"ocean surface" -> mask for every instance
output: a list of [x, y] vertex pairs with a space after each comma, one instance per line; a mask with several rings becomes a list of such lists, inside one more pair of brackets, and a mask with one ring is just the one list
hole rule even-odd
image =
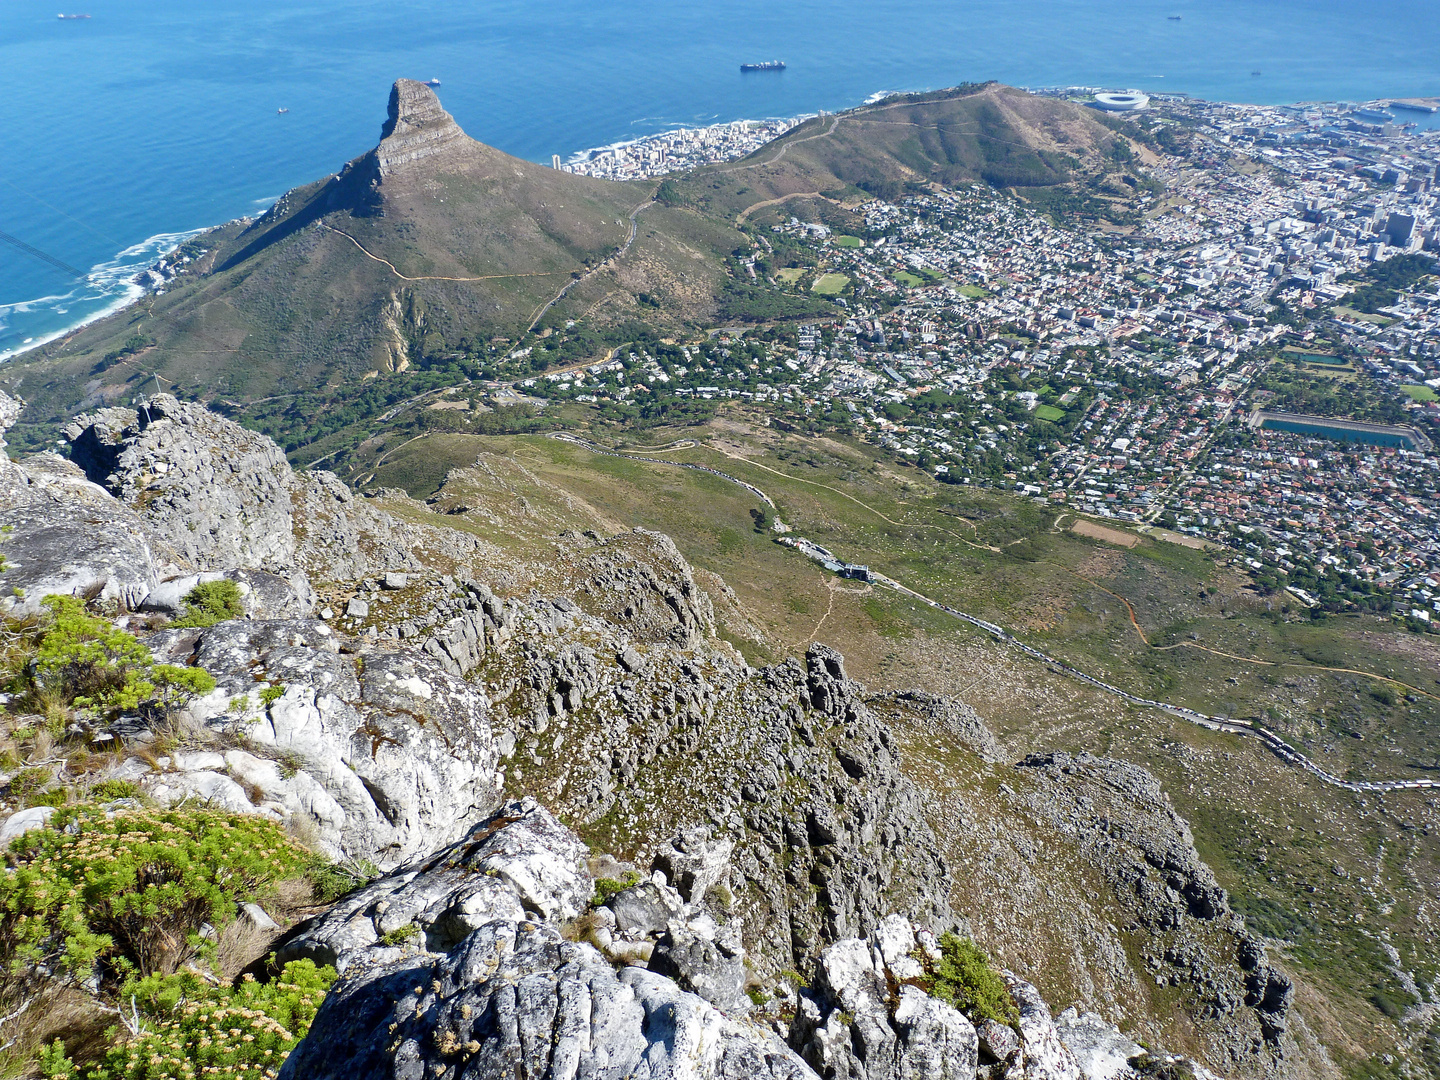
[[[335, 170], [376, 143], [394, 78], [441, 79], [441, 101], [471, 136], [537, 162], [679, 126], [847, 108], [880, 91], [932, 89], [988, 78], [1030, 87], [1080, 84], [1190, 93], [1208, 99], [1270, 103], [1440, 94], [1440, 23], [1434, 0], [879, 0], [728, 0], [679, 4], [640, 0], [450, 0], [244, 0], [60, 0], [91, 19], [59, 20], [54, 0], [5, 0], [0, 5], [0, 98], [5, 104], [0, 150], [0, 231], [49, 257], [49, 262], [0, 238], [0, 358], [53, 336], [130, 298], [129, 278], [190, 232], [262, 210], [285, 190]], [[740, 62], [785, 59], [785, 72], [740, 74]]]

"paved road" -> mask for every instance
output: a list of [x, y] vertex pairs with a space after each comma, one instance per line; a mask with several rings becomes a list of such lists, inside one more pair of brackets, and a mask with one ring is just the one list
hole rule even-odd
[[607, 268], [627, 254], [637, 235], [637, 216], [645, 209], [654, 204], [655, 200], [651, 198], [637, 207], [628, 215], [629, 231], [626, 241], [616, 252], [580, 277], [573, 279], [562, 287], [553, 298], [541, 307], [532, 318], [526, 329], [531, 332], [546, 312], [563, 298], [571, 288], [582, 283], [598, 272]]

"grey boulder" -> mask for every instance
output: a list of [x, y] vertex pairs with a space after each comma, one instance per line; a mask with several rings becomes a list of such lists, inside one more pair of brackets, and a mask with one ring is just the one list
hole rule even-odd
[[416, 955], [393, 964], [363, 968], [340, 980], [325, 1000], [307, 1036], [290, 1055], [280, 1073], [281, 1080], [382, 1080], [447, 1075], [473, 1080], [512, 1080], [516, 1077], [576, 1080], [758, 1080], [814, 1080], [814, 1073], [770, 1031], [729, 1017], [660, 975], [632, 966], [618, 973], [590, 944], [567, 942], [555, 927], [541, 922], [500, 919], [480, 927], [445, 956]]
[[517, 923], [532, 919], [563, 921], [575, 918], [588, 903], [594, 885], [584, 865], [588, 851], [578, 838], [531, 798], [506, 803], [496, 814], [471, 828], [464, 838], [350, 893], [323, 914], [298, 928], [277, 950], [281, 962], [305, 957], [341, 971], [399, 957], [403, 946], [435, 953], [446, 952], [480, 927], [499, 920]]
[[[302, 808], [332, 854], [371, 859], [384, 869], [451, 842], [492, 811], [499, 801], [498, 752], [484, 695], [416, 650], [401, 648], [342, 653], [339, 636], [321, 620], [231, 620], [203, 630], [165, 630], [147, 639], [158, 660], [201, 666], [217, 679], [217, 690], [189, 705], [194, 718], [231, 735], [243, 735], [254, 753], [274, 759], [295, 775], [261, 778], [253, 766], [228, 762], [231, 773], [248, 768], [270, 802], [283, 809]], [[168, 774], [155, 782], [176, 786]]]
[[[934, 946], [932, 937], [916, 930], [904, 916], [892, 915], [883, 920], [866, 940], [852, 938], [840, 941], [821, 952], [817, 985], [802, 993], [789, 1038], [819, 1075], [834, 1080], [973, 1080], [978, 1063], [978, 1040], [974, 1027], [962, 1013], [907, 982], [924, 973], [912, 954], [925, 945]], [[890, 1004], [896, 987], [898, 991], [893, 1009]]]

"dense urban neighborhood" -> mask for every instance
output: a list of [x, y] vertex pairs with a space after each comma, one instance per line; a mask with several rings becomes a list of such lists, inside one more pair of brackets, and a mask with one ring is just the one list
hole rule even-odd
[[682, 128], [604, 147], [581, 151], [562, 163], [558, 155], [554, 159], [556, 164], [567, 172], [613, 180], [632, 180], [735, 159], [751, 153], [798, 125], [805, 117], [764, 120], [742, 120], [696, 128]]
[[[920, 189], [895, 201], [871, 199], [753, 229], [754, 251], [737, 254], [734, 275], [782, 294], [829, 302], [833, 315], [764, 328], [730, 327], [697, 342], [630, 346], [602, 364], [522, 380], [537, 399], [574, 398], [604, 409], [677, 408], [679, 399], [763, 403], [778, 422], [850, 430], [949, 482], [1003, 487], [1076, 513], [1159, 527], [1232, 548], [1263, 590], [1296, 609], [1389, 611], [1419, 631], [1440, 625], [1440, 393], [1440, 287], [1436, 275], [1439, 132], [1402, 124], [1378, 106], [1249, 107], [1173, 98], [1111, 122], [1131, 136], [1155, 185], [1126, 202], [1099, 194], [1063, 207], [974, 185], [958, 190]], [[647, 151], [648, 176], [668, 172], [664, 153]]]

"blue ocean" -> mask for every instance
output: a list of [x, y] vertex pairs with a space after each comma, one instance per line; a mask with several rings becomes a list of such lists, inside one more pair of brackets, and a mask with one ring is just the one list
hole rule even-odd
[[[1440, 23], [1432, 0], [841, 0], [715, 0], [706, 4], [650, 0], [451, 0], [311, 0], [59, 0], [90, 19], [58, 19], [54, 0], [6, 0], [0, 7], [0, 97], [6, 104], [0, 159], [0, 253], [0, 357], [55, 336], [129, 298], [131, 276], [192, 231], [262, 210], [286, 189], [332, 171], [376, 142], [393, 78], [439, 79], [441, 101], [471, 136], [536, 161], [679, 126], [847, 108], [880, 91], [930, 89], [989, 78], [1030, 87], [1079, 84], [1184, 92], [1216, 100], [1264, 102], [1440, 94]], [[786, 71], [740, 74], [741, 62], [786, 60]]]

